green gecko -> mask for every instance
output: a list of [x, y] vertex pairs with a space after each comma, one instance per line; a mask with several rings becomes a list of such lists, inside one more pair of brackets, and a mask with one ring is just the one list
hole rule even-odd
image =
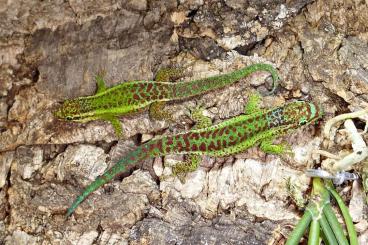
[[67, 216], [71, 215], [79, 204], [91, 193], [114, 178], [118, 174], [126, 170], [128, 166], [132, 166], [145, 159], [172, 154], [188, 154], [191, 161], [176, 164], [173, 169], [173, 174], [175, 175], [193, 171], [198, 167], [201, 155], [205, 155], [215, 157], [223, 157], [243, 152], [247, 149], [255, 145], [260, 145], [260, 149], [267, 153], [280, 154], [286, 151], [286, 145], [282, 144], [276, 145], [272, 143], [275, 138], [285, 134], [293, 130], [317, 120], [323, 115], [323, 111], [321, 107], [309, 102], [301, 101], [292, 102], [276, 108], [267, 110], [259, 108], [259, 103], [260, 97], [257, 95], [252, 95], [245, 107], [245, 114], [224, 121], [216, 125], [211, 125], [211, 119], [202, 115], [201, 109], [195, 110], [192, 114], [193, 120], [197, 122], [194, 128], [189, 131], [169, 136], [162, 136], [152, 140], [138, 147], [129, 153], [108, 170], [89, 185], [85, 189], [81, 195], [77, 197], [73, 203], [67, 211]]
[[277, 82], [279, 78], [277, 72], [270, 64], [258, 63], [229, 73], [202, 79], [185, 82], [169, 82], [170, 78], [175, 74], [174, 70], [161, 70], [156, 77], [158, 81], [128, 81], [107, 89], [102, 75], [96, 75], [97, 89], [96, 95], [66, 100], [54, 114], [57, 118], [69, 121], [85, 122], [102, 119], [111, 122], [118, 136], [122, 136], [122, 127], [117, 116], [133, 114], [140, 111], [149, 108], [151, 118], [161, 120], [166, 118], [170, 118], [170, 114], [163, 108], [166, 102], [185, 99], [224, 87], [230, 85], [256, 71], [266, 71], [271, 73], [273, 81], [273, 88], [271, 94], [275, 90]]

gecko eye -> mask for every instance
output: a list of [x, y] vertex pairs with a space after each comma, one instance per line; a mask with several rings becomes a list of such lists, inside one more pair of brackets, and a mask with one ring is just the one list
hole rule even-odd
[[67, 116], [66, 119], [66, 120], [71, 121], [73, 118], [71, 116]]
[[300, 125], [304, 125], [308, 122], [305, 120], [301, 121], [300, 120]]

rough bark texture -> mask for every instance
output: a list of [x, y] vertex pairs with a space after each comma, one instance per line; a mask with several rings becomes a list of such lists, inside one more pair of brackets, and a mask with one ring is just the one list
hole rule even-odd
[[[263, 91], [270, 86], [265, 80], [267, 74], [256, 74], [235, 85], [215, 93], [209, 93], [191, 100], [171, 104], [167, 107], [173, 111], [178, 124], [151, 120], [146, 112], [122, 119], [126, 139], [118, 141], [110, 124], [98, 121], [82, 124], [57, 121], [52, 114], [53, 109], [64, 99], [93, 94], [96, 88], [93, 75], [105, 69], [110, 87], [122, 81], [152, 79], [160, 67], [191, 65], [186, 79], [200, 78], [233, 70], [258, 61], [271, 62], [279, 69], [282, 80], [276, 95], [264, 97], [263, 106], [273, 106], [295, 99], [308, 99], [322, 104], [326, 112], [325, 121], [335, 115], [368, 107], [368, 5], [366, 1], [342, 0], [319, 0], [263, 1], [243, 0], [212, 1], [202, 0], [176, 1], [141, 0], [47, 1], [0, 1], [0, 244], [274, 244], [281, 242], [299, 216], [287, 195], [284, 179], [291, 176], [301, 176], [306, 167], [319, 161], [307, 153], [321, 147], [320, 126], [311, 126], [285, 138], [294, 149], [295, 155], [282, 157], [266, 156], [256, 148], [231, 158], [213, 159], [205, 157], [198, 170], [188, 175], [184, 184], [174, 177], [159, 181], [154, 175], [161, 176], [169, 167], [162, 167], [183, 158], [176, 156], [147, 160], [141, 170], [126, 174], [92, 194], [69, 220], [63, 219], [66, 208], [83, 188], [134, 146], [156, 135], [179, 132], [190, 126], [185, 116], [186, 108], [198, 103], [206, 106], [208, 115], [216, 122], [240, 114], [247, 97], [246, 91]], [[368, 239], [367, 209], [362, 202], [356, 209], [361, 210], [354, 220], [359, 226], [360, 241], [364, 244]], [[342, 145], [332, 149], [337, 151], [347, 147]], [[306, 187], [310, 179], [302, 177]]]

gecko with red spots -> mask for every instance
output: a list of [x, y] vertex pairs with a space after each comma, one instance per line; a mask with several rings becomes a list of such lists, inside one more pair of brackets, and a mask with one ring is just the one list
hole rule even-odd
[[145, 159], [172, 154], [188, 154], [190, 161], [176, 164], [173, 169], [173, 174], [177, 175], [195, 170], [199, 166], [200, 157], [204, 155], [216, 157], [222, 157], [240, 153], [253, 146], [259, 145], [261, 150], [267, 153], [280, 154], [286, 151], [286, 146], [283, 144], [276, 145], [272, 143], [275, 138], [285, 134], [293, 130], [317, 120], [323, 115], [323, 111], [321, 107], [310, 102], [300, 101], [295, 101], [273, 109], [264, 110], [259, 108], [259, 96], [253, 94], [245, 108], [245, 114], [231, 118], [216, 125], [211, 125], [210, 118], [203, 116], [201, 109], [196, 109], [192, 114], [193, 120], [197, 122], [192, 130], [174, 135], [168, 136], [162, 136], [152, 140], [138, 147], [129, 153], [87, 187], [80, 196], [79, 195], [67, 211], [67, 216], [71, 215], [79, 204], [90, 194], [97, 189], [114, 178], [118, 174], [126, 170], [129, 166], [137, 164]]
[[156, 81], [128, 81], [107, 89], [103, 77], [100, 75], [96, 76], [97, 88], [96, 94], [92, 96], [81, 97], [64, 101], [60, 108], [54, 114], [57, 118], [69, 121], [84, 122], [101, 119], [109, 121], [113, 126], [117, 135], [121, 136], [122, 132], [122, 127], [117, 117], [121, 115], [128, 115], [149, 108], [151, 117], [155, 119], [170, 119], [170, 114], [163, 109], [166, 102], [180, 100], [203, 94], [214, 90], [223, 88], [228, 85], [232, 84], [254, 72], [259, 71], [267, 71], [272, 75], [273, 83], [273, 87], [271, 93], [276, 89], [278, 77], [277, 72], [270, 64], [258, 63], [229, 73], [197, 80], [182, 82], [168, 82], [172, 77], [181, 72], [177, 69], [164, 69], [160, 70], [156, 77]]

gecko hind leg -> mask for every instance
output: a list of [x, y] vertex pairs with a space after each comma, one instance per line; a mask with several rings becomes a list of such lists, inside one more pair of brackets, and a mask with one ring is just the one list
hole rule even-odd
[[190, 118], [195, 122], [195, 126], [194, 124], [193, 129], [199, 129], [208, 127], [212, 126], [212, 122], [211, 118], [208, 117], [203, 114], [204, 108], [201, 106], [197, 106], [197, 107], [193, 109], [190, 113]]
[[105, 91], [106, 90], [106, 86], [104, 78], [105, 76], [105, 71], [102, 70], [98, 72], [95, 77], [96, 82], [97, 86], [96, 94], [99, 94]]
[[247, 116], [248, 115], [255, 113], [263, 111], [260, 108], [261, 95], [257, 94], [259, 93], [255, 93], [253, 94], [249, 94], [248, 98], [248, 102], [247, 103], [244, 107], [244, 112]]
[[171, 112], [164, 108], [166, 103], [167, 102], [159, 101], [151, 104], [149, 110], [149, 114], [152, 119], [159, 120], [167, 120], [173, 122], [174, 120]]
[[185, 68], [176, 68], [173, 67], [169, 68], [162, 68], [157, 71], [155, 78], [156, 81], [162, 82], [166, 82], [175, 81], [179, 79], [184, 76], [185, 72], [184, 73]]
[[195, 171], [198, 167], [202, 159], [203, 158], [199, 155], [189, 154], [187, 160], [183, 162], [178, 162], [172, 169], [173, 175], [178, 177], [181, 182], [184, 183], [185, 181], [185, 177], [186, 173]]

